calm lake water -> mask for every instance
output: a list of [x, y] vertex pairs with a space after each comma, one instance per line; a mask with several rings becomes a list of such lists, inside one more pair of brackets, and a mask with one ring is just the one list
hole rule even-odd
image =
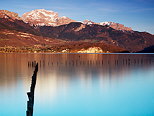
[[26, 93], [30, 90], [31, 78], [34, 68], [31, 64], [31, 62], [36, 61], [39, 63], [39, 68], [37, 81], [35, 91], [34, 116], [154, 116], [154, 55], [146, 54], [142, 55], [138, 54], [135, 55], [133, 54], [85, 54], [17, 54], [0, 54], [0, 116], [26, 116], [27, 102], [28, 99]]

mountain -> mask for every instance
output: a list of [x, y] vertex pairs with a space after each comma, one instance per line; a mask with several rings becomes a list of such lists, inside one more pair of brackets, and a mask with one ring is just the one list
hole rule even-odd
[[82, 22], [78, 22], [67, 17], [63, 16], [64, 17], [59, 17], [57, 12], [49, 11], [42, 9], [37, 9], [39, 10], [34, 10], [30, 12], [24, 14], [20, 18], [17, 13], [12, 12], [4, 10], [0, 10], [0, 51], [24, 51], [28, 51], [35, 52], [33, 51], [42, 52], [81, 52], [85, 53], [96, 52], [130, 52], [147, 51], [146, 48], [152, 48], [149, 46], [154, 46], [154, 35], [146, 32], [142, 32], [134, 31], [130, 28], [118, 23], [108, 22], [96, 23], [92, 21], [86, 20]]
[[137, 52], [142, 53], [154, 53], [154, 45], [146, 48], [143, 49], [145, 50], [139, 51]]
[[57, 13], [53, 11], [49, 11], [42, 9], [38, 9], [36, 10], [35, 10], [25, 13], [22, 15], [22, 19], [25, 23], [29, 23], [32, 27], [33, 25], [38, 26], [57, 26], [65, 24], [69, 24], [71, 22], [75, 22], [75, 20], [73, 20], [65, 16], [61, 17], [59, 17], [58, 13]]
[[[51, 53], [64, 52], [76, 53], [78, 52], [82, 53], [82, 50], [85, 54], [85, 50], [88, 50], [89, 48], [93, 51], [91, 52], [96, 51], [96, 53], [98, 49], [100, 49], [104, 52], [125, 52], [126, 50], [117, 46], [114, 46], [109, 44], [97, 42], [89, 41], [68, 41], [55, 38], [39, 36], [33, 34], [17, 31], [14, 30], [0, 29], [0, 52], [39, 52], [47, 52]], [[91, 51], [87, 51], [88, 54]], [[97, 46], [97, 49], [96, 48]]]
[[16, 20], [21, 20], [21, 19], [18, 15], [17, 13], [12, 12], [5, 10], [0, 10], [0, 18], [11, 19], [13, 20], [11, 21], [18, 19]]
[[128, 31], [132, 31], [132, 28], [128, 27], [126, 27], [122, 24], [111, 22], [102, 22], [97, 24], [100, 24], [98, 25], [106, 26], [106, 25], [112, 28], [117, 30]]
[[97, 23], [90, 20], [85, 20], [82, 22], [81, 23], [88, 25], [96, 24], [104, 26], [108, 26], [116, 30], [127, 31], [132, 31], [132, 28], [124, 26], [125, 25], [113, 22], [105, 22]]
[[116, 30], [108, 26], [102, 26], [97, 24], [87, 25], [84, 24], [79, 22], [74, 22], [69, 24], [56, 27], [52, 27], [44, 26], [39, 28], [43, 35], [47, 37], [51, 37], [58, 38], [63, 40], [80, 41], [82, 40], [89, 41], [104, 43], [111, 45], [120, 47], [125, 49], [131, 52], [134, 52], [139, 51], [145, 48], [146, 47], [154, 45], [154, 35], [144, 32], [128, 31], [124, 31]]
[[[29, 23], [32, 27], [33, 25], [36, 26], [58, 26], [68, 24], [72, 22], [78, 22], [76, 21], [71, 19], [65, 16], [61, 17], [58, 16], [60, 15], [56, 12], [52, 11], [48, 11], [44, 9], [39, 9], [35, 10], [25, 13], [22, 15], [22, 19], [25, 23]], [[113, 28], [117, 30], [130, 31], [132, 31], [132, 29], [121, 24], [112, 22], [105, 22], [97, 23], [89, 20], [85, 20], [81, 23], [88, 25], [92, 24], [96, 24], [104, 26], [106, 26], [106, 25]]]
[[87, 19], [82, 22], [82, 23], [86, 25], [87, 25], [98, 24], [90, 20], [88, 20]]
[[19, 17], [17, 13], [12, 12], [5, 10], [0, 10], [0, 27], [1, 31], [2, 29], [13, 30], [14, 30], [22, 32], [27, 32], [33, 34], [40, 35], [38, 31], [31, 26], [27, 24]]

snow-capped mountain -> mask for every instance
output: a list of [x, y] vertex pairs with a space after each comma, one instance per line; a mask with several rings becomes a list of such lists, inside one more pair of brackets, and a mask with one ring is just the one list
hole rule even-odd
[[82, 23], [86, 25], [96, 24], [96, 23], [90, 20], [87, 19], [82, 22]]
[[[22, 19], [25, 23], [29, 23], [32, 27], [33, 25], [38, 26], [58, 26], [71, 23], [72, 22], [79, 22], [74, 20], [73, 20], [65, 16], [61, 17], [59, 17], [58, 13], [53, 11], [49, 11], [44, 9], [37, 9], [32, 11], [22, 14], [24, 15], [22, 15]], [[132, 29], [121, 24], [112, 22], [105, 22], [97, 23], [90, 20], [84, 20], [82, 23], [86, 25], [98, 24], [99, 25], [106, 26], [106, 25], [114, 29], [118, 30], [127, 31], [131, 31]]]
[[59, 17], [58, 13], [53, 11], [49, 11], [44, 9], [36, 9], [38, 10], [34, 10], [23, 14], [22, 17], [23, 21], [30, 24], [30, 25], [41, 26], [57, 26], [70, 23], [70, 22], [74, 22], [74, 20], [67, 18], [69, 17], [62, 16], [64, 17]]
[[110, 22], [102, 22], [97, 24], [100, 24], [98, 25], [106, 26], [106, 25], [113, 28], [113, 29], [127, 31], [131, 31], [133, 29], [129, 27], [125, 27], [124, 25], [118, 23]]
[[81, 22], [86, 25], [98, 24], [96, 25], [108, 26], [112, 28], [117, 30], [128, 31], [132, 31], [132, 28], [124, 26], [125, 25], [113, 22], [105, 22], [97, 23], [90, 20], [85, 20]]

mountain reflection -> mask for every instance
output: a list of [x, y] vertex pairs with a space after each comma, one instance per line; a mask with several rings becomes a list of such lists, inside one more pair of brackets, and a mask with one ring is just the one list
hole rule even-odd
[[[99, 77], [98, 75], [106, 77], [106, 76], [110, 78], [114, 77], [118, 78], [119, 75], [120, 77], [124, 74], [136, 69], [143, 69], [141, 70], [147, 69], [153, 66], [153, 55], [133, 55], [135, 54], [124, 55], [120, 54], [120, 55], [115, 54], [117, 55], [109, 54], [111, 55], [99, 54], [57, 54], [55, 55], [42, 55], [38, 57], [35, 61], [35, 62], [39, 62], [40, 71], [40, 75], [42, 73], [45, 75], [43, 76], [50, 75], [51, 75], [52, 78], [52, 74], [55, 73], [57, 74], [57, 78], [60, 78], [60, 76], [68, 78], [87, 78], [91, 77], [95, 78]], [[33, 61], [28, 61], [29, 63], [29, 68], [33, 67]], [[89, 76], [91, 75], [96, 75], [98, 76]]]
[[[85, 80], [92, 78], [115, 79], [122, 78], [122, 75], [127, 75], [130, 71], [139, 69], [143, 70], [147, 70], [153, 66], [154, 60], [154, 55], [126, 54], [51, 54], [0, 54], [0, 86], [9, 86], [13, 85], [18, 82], [17, 81], [25, 79], [29, 83], [33, 70], [33, 66], [35, 65], [35, 61], [39, 63], [39, 75], [44, 77], [39, 77], [44, 79], [48, 78], [52, 78], [55, 74], [57, 79], [61, 79], [62, 78], [67, 80], [75, 78], [79, 78]], [[20, 78], [20, 77], [24, 77], [25, 78]]]

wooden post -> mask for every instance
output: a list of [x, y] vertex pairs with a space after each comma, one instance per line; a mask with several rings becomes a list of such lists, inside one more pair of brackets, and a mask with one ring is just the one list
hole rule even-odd
[[34, 73], [33, 74], [31, 83], [30, 92], [27, 92], [28, 98], [29, 100], [27, 102], [27, 107], [26, 116], [33, 116], [33, 112], [34, 100], [34, 94], [36, 82], [38, 69], [38, 62], [35, 67]]

